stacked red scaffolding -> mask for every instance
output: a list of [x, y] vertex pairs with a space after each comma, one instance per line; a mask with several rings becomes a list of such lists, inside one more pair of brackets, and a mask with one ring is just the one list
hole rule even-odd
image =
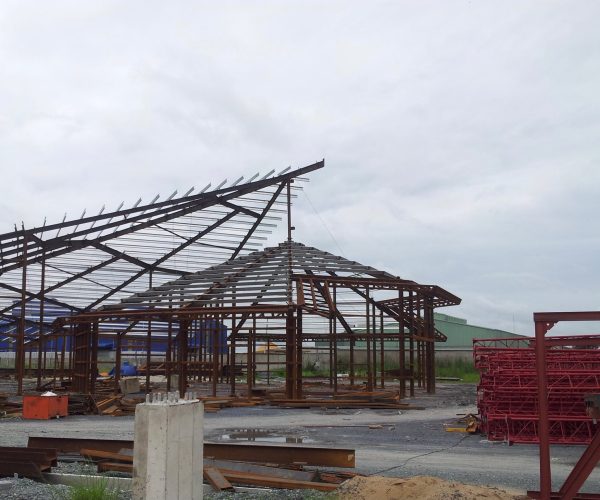
[[[538, 401], [534, 345], [536, 340], [528, 338], [508, 339], [475, 339], [473, 348], [475, 366], [481, 374], [477, 392], [477, 402], [483, 431], [491, 441], [507, 441], [511, 443], [538, 443]], [[590, 443], [596, 431], [596, 424], [586, 414], [584, 396], [593, 393], [600, 393], [600, 352], [597, 345], [586, 346], [584, 339], [593, 338], [597, 340], [600, 336], [586, 337], [560, 337], [578, 340], [572, 347], [554, 346], [547, 350], [547, 370], [549, 397], [550, 434], [552, 443], [575, 444]]]

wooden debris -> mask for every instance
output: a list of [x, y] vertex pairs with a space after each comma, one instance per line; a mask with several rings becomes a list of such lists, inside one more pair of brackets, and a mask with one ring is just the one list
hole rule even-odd
[[133, 474], [133, 464], [120, 463], [116, 462], [98, 462], [97, 467], [97, 472], [119, 472]]
[[381, 409], [388, 409], [419, 410], [424, 409], [423, 407], [411, 405], [411, 404], [364, 401], [353, 399], [310, 399], [300, 400], [279, 399], [275, 400], [271, 400], [270, 403], [281, 407], [294, 408], [310, 408], [314, 407], [348, 409], [360, 408]]
[[475, 433], [479, 431], [480, 421], [478, 416], [472, 414], [468, 414], [463, 417], [459, 419], [455, 422], [450, 424], [444, 424], [445, 431], [448, 432]]
[[223, 469], [219, 469], [226, 479], [235, 484], [239, 484], [274, 488], [289, 489], [313, 489], [323, 491], [334, 491], [338, 486], [337, 484], [324, 483], [311, 481], [301, 481], [259, 474], [245, 473]]
[[95, 459], [109, 459], [129, 463], [133, 463], [133, 456], [129, 455], [99, 450], [81, 449], [80, 454], [84, 457]]
[[204, 466], [207, 466], [216, 468], [248, 473], [258, 474], [303, 481], [313, 481], [317, 473], [314, 471], [309, 471], [285, 468], [274, 466], [268, 466], [245, 462], [238, 462], [230, 460], [217, 460], [209, 458], [204, 458]]
[[220, 491], [230, 491], [234, 489], [230, 482], [225, 478], [219, 469], [212, 467], [205, 467], [203, 473], [204, 473], [204, 477], [215, 490]]

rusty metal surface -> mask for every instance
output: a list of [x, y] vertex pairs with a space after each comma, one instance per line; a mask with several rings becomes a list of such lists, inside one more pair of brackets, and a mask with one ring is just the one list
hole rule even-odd
[[[538, 391], [538, 422], [540, 465], [540, 499], [551, 499], [552, 491], [549, 415], [548, 390], [548, 380], [546, 356], [547, 352], [546, 335], [555, 324], [562, 321], [600, 321], [600, 311], [584, 311], [582, 312], [550, 312], [534, 313], [536, 366]], [[576, 494], [600, 459], [600, 430], [596, 430], [596, 435], [567, 479], [559, 492], [559, 498], [571, 499]], [[590, 336], [586, 345], [593, 346], [600, 346], [600, 340], [595, 336]], [[571, 340], [567, 338], [553, 340], [553, 345], [570, 345]]]
[[[171, 342], [166, 357], [172, 361], [164, 364], [164, 372], [179, 374], [180, 392], [185, 392], [187, 379], [195, 375], [211, 385], [215, 397], [218, 380], [231, 384], [231, 393], [235, 394], [235, 381], [229, 369], [224, 377], [224, 366], [236, 359], [236, 345], [246, 350], [238, 359], [249, 374], [246, 392], [251, 393], [254, 384], [256, 342], [280, 341], [285, 343], [286, 363], [286, 396], [292, 399], [303, 399], [302, 346], [307, 340], [328, 342], [331, 350], [337, 342], [349, 341], [350, 347], [349, 371], [351, 384], [355, 384], [355, 343], [361, 341], [367, 344], [367, 390], [385, 386], [385, 374], [382, 369], [386, 348], [391, 349], [383, 340], [391, 340], [401, 365], [408, 367], [399, 381], [399, 392], [404, 395], [408, 381], [413, 396], [415, 383], [430, 393], [435, 392], [435, 354], [432, 342], [443, 340], [436, 332], [433, 321], [433, 311], [436, 306], [456, 304], [461, 300], [439, 287], [419, 284], [300, 243], [289, 240], [280, 245], [234, 259], [123, 299], [119, 304], [65, 318], [63, 324], [71, 326], [76, 345], [74, 365], [73, 390], [93, 393], [97, 357], [90, 347], [96, 345], [95, 332], [102, 331], [105, 337], [114, 329], [129, 330], [123, 339], [137, 339], [147, 358], [154, 342], [166, 341], [165, 332], [171, 331], [179, 346], [173, 351]], [[204, 324], [226, 324], [229, 330], [227, 345], [212, 346], [220, 341], [216, 330], [207, 333]], [[330, 364], [329, 382], [334, 392], [338, 366]], [[397, 325], [397, 334], [384, 329], [390, 322]], [[201, 359], [203, 368], [192, 368]], [[359, 331], [356, 323], [367, 326]], [[383, 299], [391, 294], [393, 302]], [[215, 334], [207, 341], [204, 336]]]
[[[204, 442], [204, 456], [218, 460], [230, 460], [279, 464], [304, 463], [308, 465], [351, 468], [355, 467], [355, 451], [351, 449], [312, 447], [303, 446], [212, 443]], [[133, 449], [133, 440], [114, 440], [48, 437], [42, 436], [29, 436], [28, 447], [38, 447], [55, 448], [61, 453], [79, 453], [81, 449], [101, 451], [116, 453], [124, 449]]]
[[[260, 248], [265, 238], [281, 219], [283, 188], [293, 180], [307, 180], [302, 176], [324, 167], [324, 160], [296, 170], [285, 169], [274, 176], [274, 169], [257, 180], [258, 173], [243, 183], [243, 177], [227, 186], [225, 181], [211, 191], [209, 185], [197, 194], [191, 189], [179, 197], [176, 190], [163, 202], [158, 195], [150, 202], [142, 203], [141, 197], [131, 208], [123, 208], [123, 203], [114, 211], [102, 209], [91, 217], [84, 211], [80, 217], [66, 219], [66, 215], [60, 223], [45, 223], [39, 227], [17, 229], [0, 235], [0, 288], [4, 289], [0, 302], [0, 318], [8, 336], [15, 339], [17, 347], [16, 370], [20, 394], [22, 390], [22, 380], [26, 370], [34, 370], [30, 359], [26, 364], [25, 353], [43, 354], [42, 362], [38, 364], [38, 385], [42, 383], [42, 373], [46, 367], [48, 344], [68, 332], [54, 329], [52, 323], [57, 316], [75, 314], [99, 308], [151, 286], [149, 276], [153, 275], [153, 285], [161, 284], [173, 278], [243, 255]], [[55, 362], [62, 368], [69, 363], [63, 350], [56, 359], [56, 343], [54, 343]], [[55, 375], [62, 379], [62, 373], [55, 369]]]
[[[38, 389], [42, 387], [49, 363], [53, 363], [53, 386], [65, 382], [74, 393], [95, 394], [99, 369], [99, 341], [111, 340], [116, 348], [114, 391], [118, 391], [123, 352], [138, 352], [149, 368], [153, 364], [157, 344], [164, 350], [163, 373], [171, 383], [171, 375], [178, 375], [178, 390], [183, 396], [191, 380], [205, 383], [216, 397], [218, 384], [227, 384], [236, 395], [235, 372], [247, 373], [246, 394], [253, 392], [257, 370], [256, 354], [258, 342], [285, 342], [286, 397], [301, 400], [304, 392], [302, 346], [310, 340], [329, 344], [329, 386], [334, 395], [337, 391], [338, 363], [337, 343], [348, 342], [350, 384], [358, 383], [357, 342], [367, 344], [366, 390], [388, 386], [384, 371], [385, 351], [391, 349], [402, 370], [397, 389], [402, 398], [418, 386], [432, 394], [435, 390], [435, 342], [445, 340], [433, 325], [433, 308], [459, 304], [461, 299], [437, 285], [422, 284], [292, 241], [292, 200], [304, 175], [324, 167], [324, 160], [293, 171], [284, 170], [272, 178], [273, 171], [256, 181], [258, 174], [242, 184], [242, 177], [226, 188], [223, 183], [215, 189], [175, 196], [176, 192], [164, 201], [138, 202], [133, 207], [86, 216], [29, 229], [23, 228], [0, 236], [0, 286], [8, 294], [0, 302], [0, 318], [15, 323], [9, 334], [17, 340], [16, 372], [20, 394], [25, 373], [37, 370]], [[260, 251], [266, 236], [287, 214], [287, 241]], [[207, 334], [205, 324], [226, 325], [228, 338], [221, 339], [216, 327]], [[397, 325], [397, 334], [386, 332], [386, 324]], [[150, 372], [147, 368], [145, 390], [150, 392]], [[39, 359], [36, 367], [32, 361], [33, 352]]]
[[204, 466], [204, 477], [209, 483], [216, 491], [233, 490], [233, 486], [231, 484], [223, 475], [219, 469], [210, 466], [208, 467]]
[[57, 453], [55, 449], [26, 447], [0, 447], [0, 477], [9, 477], [15, 474], [34, 479], [40, 479], [42, 471], [49, 471], [52, 466], [57, 466]]

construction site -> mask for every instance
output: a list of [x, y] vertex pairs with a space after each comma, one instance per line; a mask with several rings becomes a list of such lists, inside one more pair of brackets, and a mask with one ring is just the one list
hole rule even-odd
[[[284, 498], [487, 498], [600, 499], [600, 428], [600, 335], [545, 336], [557, 322], [600, 321], [600, 312], [534, 313], [530, 337], [473, 340], [473, 363], [479, 375], [479, 384], [436, 375], [436, 347], [448, 339], [435, 325], [434, 310], [459, 305], [462, 299], [439, 285], [418, 283], [299, 242], [294, 233], [294, 200], [308, 178], [326, 174], [324, 160], [301, 168], [270, 172], [202, 188], [117, 208], [31, 228], [20, 227], [0, 235], [1, 380], [0, 391], [0, 465], [2, 498], [40, 498], [102, 478], [122, 498]], [[274, 243], [269, 236], [280, 226], [285, 238]]]

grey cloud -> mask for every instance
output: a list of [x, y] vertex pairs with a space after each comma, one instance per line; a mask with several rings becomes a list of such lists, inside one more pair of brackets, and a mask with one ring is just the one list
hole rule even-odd
[[412, 279], [439, 284], [463, 297], [463, 305], [448, 312], [462, 314], [474, 323], [531, 333], [531, 313], [537, 309], [597, 309], [600, 305], [597, 256], [600, 242], [594, 233], [599, 206], [600, 60], [599, 4], [595, 2], [216, 2], [18, 2], [4, 2], [0, 8], [0, 164], [4, 187], [0, 225], [5, 231], [22, 218], [29, 225], [62, 218], [64, 211], [75, 214], [155, 195], [290, 165], [300, 166], [326, 157], [326, 170], [315, 173], [305, 189], [319, 215], [301, 194], [295, 208], [296, 239], [348, 257]]

